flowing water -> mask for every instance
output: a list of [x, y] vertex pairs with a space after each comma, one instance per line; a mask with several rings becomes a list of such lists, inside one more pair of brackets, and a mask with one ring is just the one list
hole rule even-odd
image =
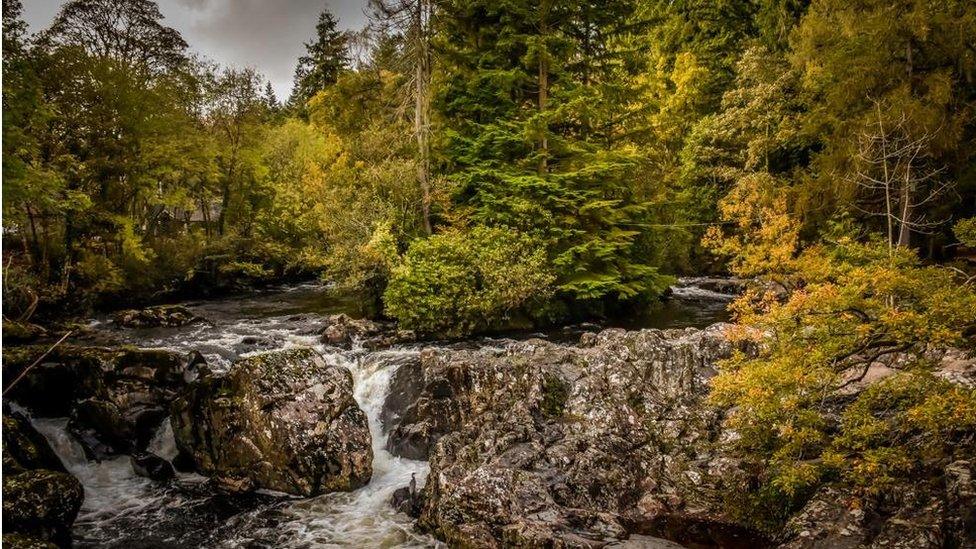
[[[305, 284], [243, 297], [184, 304], [209, 321], [178, 328], [115, 329], [106, 318], [92, 320], [92, 327], [134, 345], [203, 353], [213, 370], [227, 369], [239, 355], [298, 346], [312, 346], [329, 362], [347, 367], [353, 374], [355, 398], [369, 419], [374, 455], [372, 479], [367, 486], [349, 493], [336, 493], [303, 500], [262, 493], [231, 496], [213, 492], [198, 474], [180, 474], [174, 483], [160, 484], [134, 474], [126, 456], [100, 462], [87, 461], [81, 447], [66, 430], [67, 418], [35, 418], [34, 425], [46, 436], [71, 473], [79, 479], [85, 488], [85, 500], [73, 532], [78, 547], [251, 547], [272, 548], [339, 547], [437, 547], [439, 542], [415, 530], [411, 518], [394, 511], [388, 503], [394, 489], [407, 485], [414, 474], [422, 487], [428, 470], [427, 462], [396, 458], [385, 449], [386, 434], [379, 418], [393, 372], [420, 352], [421, 345], [408, 345], [380, 351], [342, 350], [322, 344], [317, 333], [325, 314], [349, 311], [349, 303], [334, 296], [325, 285]], [[670, 327], [703, 326], [725, 318], [725, 296], [707, 296], [680, 284], [675, 290], [675, 299], [628, 327]], [[169, 421], [163, 423], [149, 450], [169, 459], [177, 454]], [[497, 341], [486, 338], [463, 343], [467, 345], [497, 345]], [[565, 337], [567, 331], [555, 331], [540, 337]]]

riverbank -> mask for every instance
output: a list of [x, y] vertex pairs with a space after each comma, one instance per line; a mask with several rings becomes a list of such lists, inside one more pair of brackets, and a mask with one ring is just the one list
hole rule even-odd
[[[180, 546], [237, 547], [377, 546], [402, 547], [551, 543], [596, 547], [630, 542], [645, 547], [672, 547], [662, 537], [691, 547], [784, 545], [790, 547], [826, 547], [825, 543], [912, 532], [945, 541], [959, 530], [947, 520], [967, 520], [956, 512], [968, 502], [966, 463], [956, 463], [942, 475], [951, 491], [916, 490], [917, 502], [891, 506], [856, 523], [826, 486], [778, 537], [757, 530], [729, 511], [723, 495], [742, 473], [739, 461], [719, 448], [730, 434], [722, 429], [722, 413], [704, 399], [717, 362], [735, 348], [724, 340], [724, 308], [731, 296], [696, 283], [673, 288], [670, 313], [655, 320], [664, 327], [607, 328], [595, 325], [447, 342], [400, 342], [380, 337], [374, 346], [359, 336], [336, 338], [335, 327], [350, 325], [328, 312], [321, 286], [307, 285], [229, 299], [181, 304], [201, 320], [178, 326], [121, 327], [106, 315], [87, 322], [90, 337], [122, 345], [158, 349], [149, 370], [134, 369], [131, 357], [119, 362], [117, 350], [97, 351], [101, 382], [93, 394], [53, 397], [49, 389], [25, 411], [85, 492], [71, 535], [76, 547]], [[244, 358], [309, 347], [326, 367], [349, 372], [354, 403], [364, 415], [371, 455], [369, 482], [357, 489], [298, 498], [267, 490], [228, 492], [228, 484], [263, 480], [218, 466], [203, 477], [195, 466], [167, 480], [145, 478], [124, 446], [93, 457], [92, 439], [104, 438], [104, 430], [87, 423], [77, 404], [96, 398], [123, 406], [142, 390], [132, 378], [159, 371], [161, 357], [171, 357], [176, 385], [198, 383], [193, 376], [223, 376]], [[168, 410], [149, 435], [144, 450], [185, 470]], [[945, 371], [955, 384], [974, 383], [973, 361], [960, 359]], [[47, 361], [53, 370], [80, 363], [67, 350]], [[391, 506], [395, 491], [406, 487], [411, 505]], [[939, 516], [925, 510], [923, 500], [943, 505]], [[186, 391], [156, 397], [159, 407]], [[152, 387], [161, 390], [160, 377], [154, 373]], [[274, 402], [298, 398], [279, 394]], [[201, 424], [214, 420], [194, 415]]]

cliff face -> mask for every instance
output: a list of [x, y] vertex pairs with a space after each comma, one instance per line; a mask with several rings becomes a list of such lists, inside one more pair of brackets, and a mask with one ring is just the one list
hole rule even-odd
[[774, 540], [737, 520], [728, 499], [750, 476], [726, 443], [737, 435], [722, 428], [723, 411], [710, 405], [706, 397], [716, 362], [735, 350], [723, 335], [729, 326], [719, 324], [704, 330], [606, 330], [598, 334], [585, 334], [578, 345], [560, 345], [535, 339], [493, 349], [463, 350], [437, 349], [423, 352], [418, 363], [404, 366], [393, 385], [399, 410], [391, 411], [391, 449], [415, 456], [429, 454], [431, 469], [422, 497], [419, 526], [455, 546], [604, 547], [653, 535], [693, 546], [756, 547], [784, 544], [793, 547], [831, 547], [843, 540], [857, 547], [885, 539], [888, 546], [941, 547], [946, 538], [939, 529], [967, 530], [966, 505], [973, 487], [968, 463], [957, 463], [946, 473], [951, 492], [921, 494], [885, 516], [858, 514], [851, 499], [830, 496], [829, 487], [817, 495]]
[[721, 412], [703, 404], [715, 362], [734, 350], [724, 337], [725, 325], [716, 325], [706, 330], [611, 330], [585, 335], [579, 345], [565, 346], [533, 339], [504, 348], [467, 351], [439, 350], [426, 351], [412, 374], [422, 381], [417, 397], [405, 410], [393, 433], [423, 433], [422, 440], [438, 440], [430, 452], [431, 469], [419, 525], [453, 544], [467, 546], [520, 545], [599, 546], [637, 534], [667, 537], [685, 542], [751, 546], [765, 541], [756, 533], [737, 524], [722, 511], [721, 487], [736, 476], [737, 462], [715, 450], [721, 437]]

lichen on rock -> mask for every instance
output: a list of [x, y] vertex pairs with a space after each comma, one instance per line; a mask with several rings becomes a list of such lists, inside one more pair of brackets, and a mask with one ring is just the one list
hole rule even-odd
[[357, 489], [371, 478], [372, 450], [367, 418], [354, 399], [352, 374], [344, 367], [329, 364], [311, 348], [298, 348], [255, 355], [240, 359], [224, 374], [208, 374], [195, 381], [173, 405], [171, 417], [177, 444], [181, 451], [191, 457], [199, 472], [215, 477], [224, 486], [233, 490], [268, 489], [303, 496]]

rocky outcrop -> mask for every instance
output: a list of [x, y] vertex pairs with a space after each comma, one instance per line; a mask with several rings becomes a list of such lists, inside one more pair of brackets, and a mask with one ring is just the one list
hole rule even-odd
[[466, 364], [439, 359], [445, 355], [431, 350], [424, 350], [418, 359], [401, 365], [393, 375], [381, 415], [384, 426], [388, 432], [386, 448], [395, 455], [411, 459], [427, 459], [433, 445], [443, 436], [459, 427], [465, 403], [463, 398], [469, 387]]
[[721, 324], [706, 330], [609, 330], [585, 336], [579, 346], [565, 346], [539, 340], [516, 343], [500, 349], [426, 351], [420, 356], [420, 391], [391, 432], [393, 450], [402, 450], [406, 441], [417, 441], [416, 448], [435, 438], [419, 525], [453, 545], [473, 547], [517, 546], [600, 547], [636, 536], [659, 536], [690, 544], [754, 547], [765, 541], [724, 514], [719, 490], [736, 478], [738, 464], [713, 450], [720, 434], [721, 412], [702, 404], [708, 381], [715, 373], [714, 362], [732, 352]]
[[18, 547], [45, 547], [53, 545], [70, 546], [70, 529], [83, 501], [84, 492], [80, 482], [68, 473], [43, 436], [34, 429], [23, 415], [15, 413], [3, 415], [3, 538], [5, 546]]
[[376, 321], [365, 319], [353, 319], [345, 314], [337, 314], [327, 318], [320, 332], [323, 343], [348, 349], [356, 342], [360, 343], [364, 349], [374, 350], [391, 346], [400, 343], [416, 341], [416, 334], [411, 331], [398, 329], [395, 323]]
[[226, 488], [237, 491], [263, 488], [303, 496], [310, 496], [327, 492], [352, 490], [365, 484], [371, 477], [372, 450], [367, 418], [353, 398], [352, 375], [346, 368], [329, 364], [312, 349], [301, 348], [255, 355], [238, 360], [226, 374], [201, 376], [172, 406], [172, 423], [177, 444], [181, 452], [191, 457], [198, 471], [214, 477]]
[[205, 320], [196, 315], [185, 306], [177, 305], [165, 305], [133, 310], [125, 310], [115, 313], [113, 320], [115, 324], [122, 327], [133, 328], [178, 327]]
[[[706, 397], [717, 362], [735, 350], [723, 335], [729, 327], [718, 324], [707, 329], [584, 332], [577, 344], [562, 345], [540, 340], [505, 343], [494, 349], [428, 349], [396, 372], [382, 418], [388, 423], [390, 451], [410, 457], [430, 456], [430, 474], [420, 499], [419, 526], [456, 547], [659, 547], [663, 538], [687, 546], [816, 548], [875, 547], [969, 547], [976, 538], [976, 487], [972, 460], [963, 455], [950, 463], [935, 464], [931, 477], [911, 479], [870, 501], [837, 484], [824, 484], [773, 539], [749, 527], [728, 497], [744, 489], [756, 473], [729, 451], [736, 434], [722, 427], [725, 412], [712, 406]], [[976, 359], [951, 348], [927, 355], [936, 376], [964, 387], [976, 387]], [[870, 365], [864, 378], [825, 398], [829, 408], [839, 414], [861, 390], [903, 368], [906, 357], [892, 356], [888, 361]], [[404, 512], [414, 512], [408, 489], [401, 489], [391, 503]]]
[[[85, 347], [67, 345], [56, 348], [12, 389], [10, 397], [39, 416], [71, 416], [70, 427], [93, 458], [145, 449], [162, 420], [168, 415], [169, 404], [198, 369], [205, 367], [198, 355], [185, 356], [172, 351], [155, 349]], [[24, 369], [47, 349], [40, 347], [22, 347], [5, 354], [5, 374], [13, 376]]]
[[976, 486], [972, 460], [959, 460], [947, 465], [940, 479], [921, 479], [908, 485], [897, 486], [868, 508], [851, 493], [829, 486], [820, 489], [788, 523], [781, 537], [780, 549], [793, 549], [881, 547], [896, 549], [935, 549], [947, 547], [973, 547], [976, 542], [976, 533], [972, 530], [976, 521]]

